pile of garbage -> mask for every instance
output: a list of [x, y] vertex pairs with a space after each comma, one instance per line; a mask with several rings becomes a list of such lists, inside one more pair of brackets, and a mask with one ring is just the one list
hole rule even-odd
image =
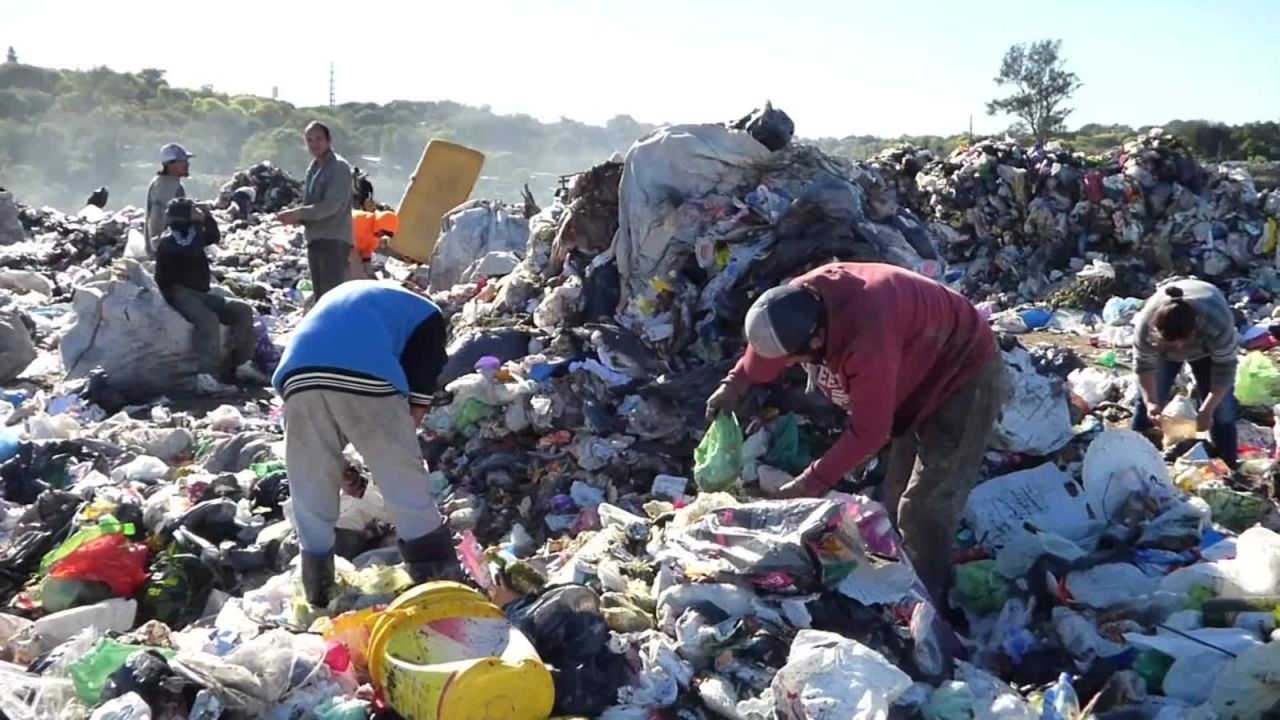
[[904, 176], [895, 182], [903, 201], [929, 223], [930, 234], [956, 272], [949, 278], [971, 293], [1020, 290], [1024, 300], [1040, 299], [1053, 271], [1064, 271], [1072, 259], [1096, 253], [1138, 257], [1152, 270], [1189, 272], [1216, 279], [1249, 274], [1260, 265], [1273, 266], [1280, 209], [1280, 190], [1258, 192], [1247, 170], [1235, 163], [1204, 167], [1194, 159], [1185, 143], [1157, 128], [1104, 155], [1092, 156], [1066, 150], [1059, 142], [1027, 148], [1010, 139], [984, 139], [959, 148], [946, 159], [933, 160], [930, 153], [909, 147], [884, 151], [872, 164]]
[[[769, 106], [733, 124], [662, 127], [579, 177], [547, 208], [474, 200], [448, 213], [430, 265], [376, 256], [380, 276], [427, 288], [450, 318], [449, 360], [421, 439], [433, 486], [473, 586], [413, 585], [401, 564], [384, 502], [361, 457], [350, 453], [338, 521], [338, 591], [327, 609], [307, 605], [300, 584], [278, 397], [258, 387], [200, 387], [184, 321], [161, 298], [137, 249], [140, 211], [61, 213], [18, 206], [24, 236], [0, 255], [0, 451], [0, 713], [9, 718], [449, 718], [453, 717], [768, 718], [1262, 718], [1280, 702], [1274, 669], [1280, 661], [1280, 529], [1273, 429], [1240, 420], [1242, 468], [1229, 471], [1194, 434], [1194, 408], [1175, 401], [1161, 420], [1167, 453], [1124, 429], [1137, 385], [1114, 350], [1095, 357], [1001, 339], [1013, 391], [965, 514], [949, 606], [934, 607], [910, 566], [886, 509], [850, 484], [821, 499], [763, 500], [762, 467], [798, 472], [828, 447], [846, 420], [797, 373], [749, 396], [742, 418], [703, 419], [705, 400], [742, 348], [741, 318], [756, 295], [788, 277], [833, 259], [890, 261], [972, 290], [1002, 330], [1063, 327], [1118, 347], [1140, 302], [1123, 292], [1157, 269], [1137, 257], [1084, 257], [1119, 237], [1074, 244], [1062, 264], [1044, 264], [1101, 311], [1096, 323], [1067, 304], [999, 311], [1026, 299], [1044, 301], [1049, 282], [1031, 282], [1022, 256], [1062, 240], [1042, 226], [1047, 201], [1065, 226], [1080, 203], [1094, 203], [1084, 184], [1096, 167], [1070, 156], [984, 142], [941, 162], [912, 147], [854, 164], [791, 141], [791, 121]], [[263, 163], [225, 186], [256, 188], [250, 214], [215, 205], [224, 238], [210, 253], [216, 285], [258, 309], [257, 369], [270, 374], [310, 292], [303, 239], [268, 216], [297, 181]], [[1170, 212], [1147, 213], [1156, 186], [1198, 198], [1230, 237], [1270, 210], [1273, 195], [1251, 197], [1243, 175], [1190, 169], [1169, 139], [1148, 138], [1119, 162], [1130, 214], [1148, 235]], [[1241, 361], [1240, 399], [1260, 421], [1280, 399], [1280, 368], [1260, 352]], [[1271, 309], [1250, 279], [1232, 288], [1251, 320], [1264, 321]]]
[[221, 186], [217, 204], [220, 209], [226, 209], [231, 205], [233, 193], [244, 188], [251, 188], [251, 206], [253, 211], [260, 213], [274, 213], [292, 205], [300, 204], [303, 194], [303, 184], [286, 171], [273, 165], [267, 160], [237, 173], [229, 180]]

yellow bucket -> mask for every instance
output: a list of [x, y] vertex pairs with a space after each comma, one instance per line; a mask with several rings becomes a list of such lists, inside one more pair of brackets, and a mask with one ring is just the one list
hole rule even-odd
[[434, 582], [420, 585], [398, 597], [378, 618], [372, 630], [367, 654], [373, 683], [394, 710], [409, 720], [547, 720], [555, 702], [552, 677], [529, 640], [506, 620], [504, 614], [477, 591], [456, 582]]

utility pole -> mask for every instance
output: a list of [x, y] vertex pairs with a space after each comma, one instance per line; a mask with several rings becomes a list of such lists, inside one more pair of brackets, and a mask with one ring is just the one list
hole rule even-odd
[[332, 108], [336, 107], [335, 80], [335, 75], [334, 64], [331, 60], [330, 66], [329, 81], [329, 106]]

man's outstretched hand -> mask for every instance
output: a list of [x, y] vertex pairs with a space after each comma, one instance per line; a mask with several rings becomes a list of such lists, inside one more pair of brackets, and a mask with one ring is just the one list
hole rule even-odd
[[736, 413], [741, 406], [745, 393], [729, 383], [721, 383], [708, 399], [706, 407], [706, 416], [708, 420], [713, 420], [720, 412]]

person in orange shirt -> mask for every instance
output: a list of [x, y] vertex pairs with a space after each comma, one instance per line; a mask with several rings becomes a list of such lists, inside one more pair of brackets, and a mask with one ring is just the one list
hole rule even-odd
[[394, 235], [398, 230], [398, 215], [393, 211], [374, 211], [354, 210], [352, 214], [354, 235], [354, 249], [365, 277], [373, 280], [371, 264], [372, 255], [378, 249], [382, 237]]

